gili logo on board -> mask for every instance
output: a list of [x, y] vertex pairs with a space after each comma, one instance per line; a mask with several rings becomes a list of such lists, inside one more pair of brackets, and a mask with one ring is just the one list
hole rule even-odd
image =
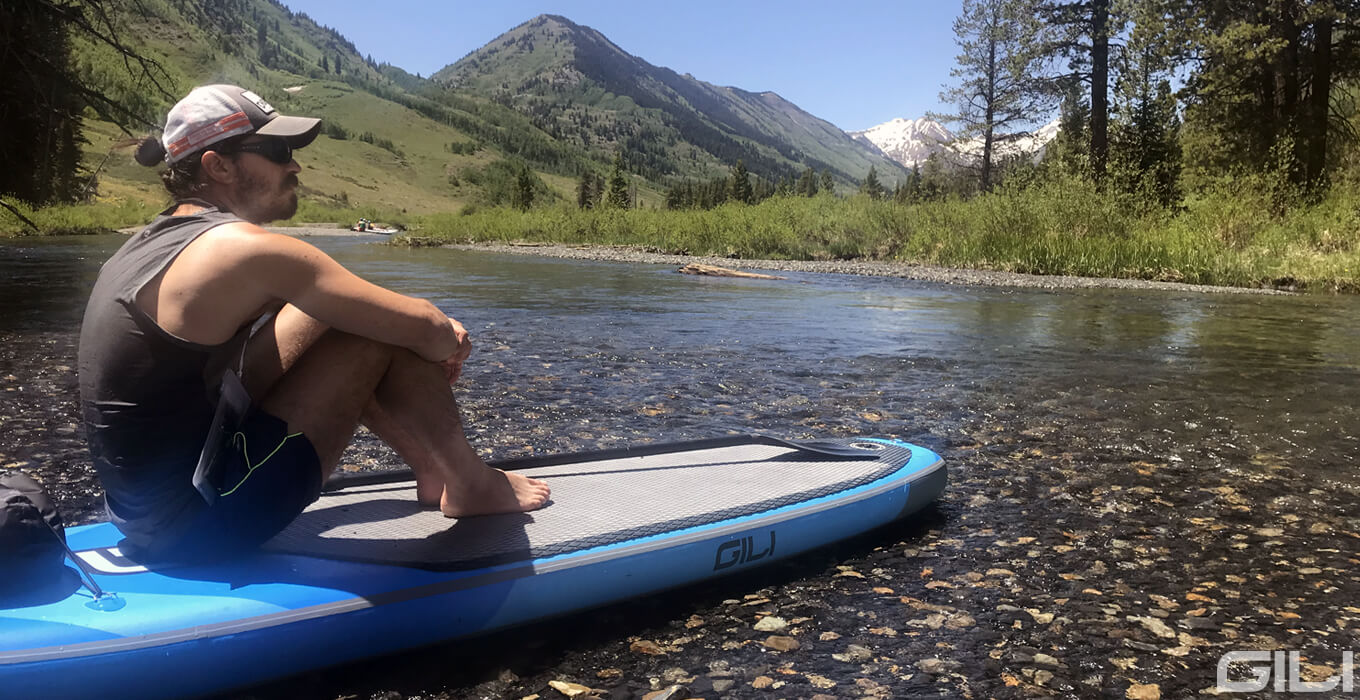
[[1320, 681], [1304, 681], [1301, 677], [1300, 651], [1229, 651], [1220, 658], [1217, 667], [1217, 690], [1221, 692], [1258, 692], [1270, 690], [1275, 692], [1310, 693], [1334, 692], [1349, 693], [1354, 692], [1355, 681], [1354, 670], [1354, 653], [1350, 650], [1342, 652], [1340, 673]]

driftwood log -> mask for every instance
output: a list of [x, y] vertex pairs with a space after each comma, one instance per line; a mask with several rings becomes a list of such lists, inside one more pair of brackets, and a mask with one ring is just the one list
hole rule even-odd
[[765, 279], [773, 279], [777, 280], [786, 278], [772, 275], [742, 271], [710, 265], [696, 264], [688, 264], [678, 269], [678, 272], [685, 274], [714, 276]]

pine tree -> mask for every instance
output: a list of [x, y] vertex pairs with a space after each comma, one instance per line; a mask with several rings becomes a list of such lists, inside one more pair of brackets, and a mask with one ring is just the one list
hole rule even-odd
[[829, 195], [834, 195], [835, 193], [833, 178], [829, 169], [825, 169], [821, 172], [820, 179], [820, 191], [827, 193]]
[[884, 187], [879, 180], [874, 166], [872, 166], [865, 178], [861, 183], [859, 193], [867, 195], [872, 199], [877, 200], [882, 199], [885, 193]]
[[632, 204], [629, 195], [629, 184], [623, 170], [622, 158], [616, 156], [609, 183], [608, 202], [610, 207], [624, 209], [631, 208]]
[[515, 186], [512, 197], [512, 206], [522, 211], [526, 211], [531, 207], [535, 197], [534, 184], [534, 177], [527, 166], [522, 166], [516, 175]]
[[588, 170], [582, 173], [579, 179], [577, 190], [577, 204], [579, 209], [589, 209], [594, 207], [594, 196], [592, 191], [594, 183], [594, 174]]
[[[162, 67], [121, 42], [111, 1], [92, 0], [70, 3], [41, 0], [5, 0], [0, 19], [0, 119], [0, 193], [34, 204], [70, 201], [92, 193], [83, 191], [86, 180], [80, 173], [82, 110], [89, 108], [130, 135], [158, 127], [150, 113], [158, 99], [171, 104], [176, 98], [162, 87], [173, 83]], [[104, 84], [94, 84], [78, 68], [70, 53], [73, 37], [100, 48], [111, 48], [133, 77], [156, 92], [126, 96]]]
[[957, 114], [941, 115], [943, 121], [959, 123], [958, 136], [962, 139], [980, 139], [981, 153], [961, 153], [967, 161], [976, 161], [980, 190], [989, 191], [994, 182], [995, 148], [999, 137], [1040, 118], [1049, 100], [1037, 87], [1035, 78], [1042, 61], [1037, 42], [1040, 26], [1033, 18], [1030, 0], [964, 0], [962, 11], [953, 26], [960, 52], [951, 75], [959, 83], [940, 94], [940, 99], [957, 107]]
[[816, 174], [811, 166], [805, 168], [796, 186], [796, 194], [807, 197], [816, 196], [818, 188]]
[[1090, 173], [1089, 162], [1089, 149], [1090, 145], [1089, 130], [1089, 111], [1083, 88], [1077, 80], [1064, 79], [1060, 105], [1059, 126], [1058, 133], [1053, 142], [1049, 144], [1046, 155], [1046, 161], [1055, 164], [1066, 172], [1085, 176]]
[[742, 159], [738, 159], [735, 165], [731, 170], [729, 190], [731, 199], [740, 203], [749, 204], [754, 201], [754, 194], [747, 170]]
[[687, 190], [689, 184], [687, 180], [672, 185], [666, 192], [665, 201], [665, 205], [667, 209], [679, 209], [687, 207]]
[[1172, 70], [1164, 46], [1165, 30], [1144, 16], [1139, 16], [1129, 40], [1124, 69], [1116, 85], [1110, 137], [1110, 177], [1120, 189], [1141, 194], [1163, 206], [1171, 206], [1180, 199], [1179, 181], [1181, 164], [1180, 123], [1176, 102], [1171, 87]]
[[1099, 181], [1104, 175], [1108, 153], [1109, 91], [1112, 71], [1118, 64], [1111, 58], [1121, 47], [1112, 44], [1112, 37], [1119, 37], [1127, 23], [1125, 8], [1133, 6], [1135, 2], [1115, 3], [1109, 0], [1038, 0], [1037, 12], [1046, 26], [1046, 37], [1041, 44], [1046, 59], [1066, 59], [1070, 68], [1066, 74], [1057, 77], [1053, 84], [1063, 85], [1081, 83], [1088, 85], [1089, 107], [1085, 132], [1089, 137], [1085, 149], [1089, 156], [1090, 173]]
[[923, 178], [919, 167], [913, 167], [906, 184], [906, 196], [909, 203], [913, 203], [921, 201], [923, 193]]
[[1360, 17], [1360, 4], [1352, 0], [1244, 0], [1237, 2], [1196, 3], [1189, 0], [1164, 0], [1173, 9], [1167, 14], [1169, 30], [1177, 33], [1183, 52], [1204, 57], [1186, 82], [1185, 161], [1197, 170], [1214, 173], [1235, 167], [1277, 172], [1292, 184], [1316, 187], [1327, 180], [1329, 136], [1334, 129], [1333, 98], [1338, 86], [1360, 79], [1360, 43], [1355, 41], [1356, 17]]

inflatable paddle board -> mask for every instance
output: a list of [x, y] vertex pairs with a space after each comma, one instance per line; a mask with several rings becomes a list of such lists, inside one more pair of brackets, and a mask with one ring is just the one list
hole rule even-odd
[[121, 555], [118, 530], [106, 523], [67, 529], [68, 544], [89, 573], [91, 585], [83, 585], [73, 567], [65, 584], [44, 589], [21, 601], [0, 601], [0, 686], [7, 697], [177, 698], [221, 692], [361, 658], [473, 635], [590, 608], [767, 564], [858, 534], [909, 515], [935, 500], [947, 482], [943, 461], [928, 449], [889, 439], [845, 439], [796, 443], [760, 436], [735, 437], [513, 460], [494, 465], [544, 479], [553, 489], [551, 503], [531, 513], [449, 519], [417, 505], [410, 473], [356, 475], [333, 480], [318, 500], [258, 553], [217, 564], [148, 569]]

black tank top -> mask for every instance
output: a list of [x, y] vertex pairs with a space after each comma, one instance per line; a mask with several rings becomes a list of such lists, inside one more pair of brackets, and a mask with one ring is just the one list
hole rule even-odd
[[102, 267], [86, 308], [79, 342], [78, 365], [82, 415], [93, 462], [104, 489], [108, 516], [134, 544], [144, 546], [154, 538], [163, 542], [182, 530], [204, 504], [191, 481], [212, 417], [222, 371], [239, 357], [249, 330], [249, 323], [230, 340], [220, 345], [204, 345], [186, 341], [164, 330], [134, 303], [140, 290], [167, 267], [192, 241], [210, 228], [242, 219], [204, 202], [192, 202], [208, 208], [193, 215], [169, 216], [169, 208], [141, 232], [131, 237]]

